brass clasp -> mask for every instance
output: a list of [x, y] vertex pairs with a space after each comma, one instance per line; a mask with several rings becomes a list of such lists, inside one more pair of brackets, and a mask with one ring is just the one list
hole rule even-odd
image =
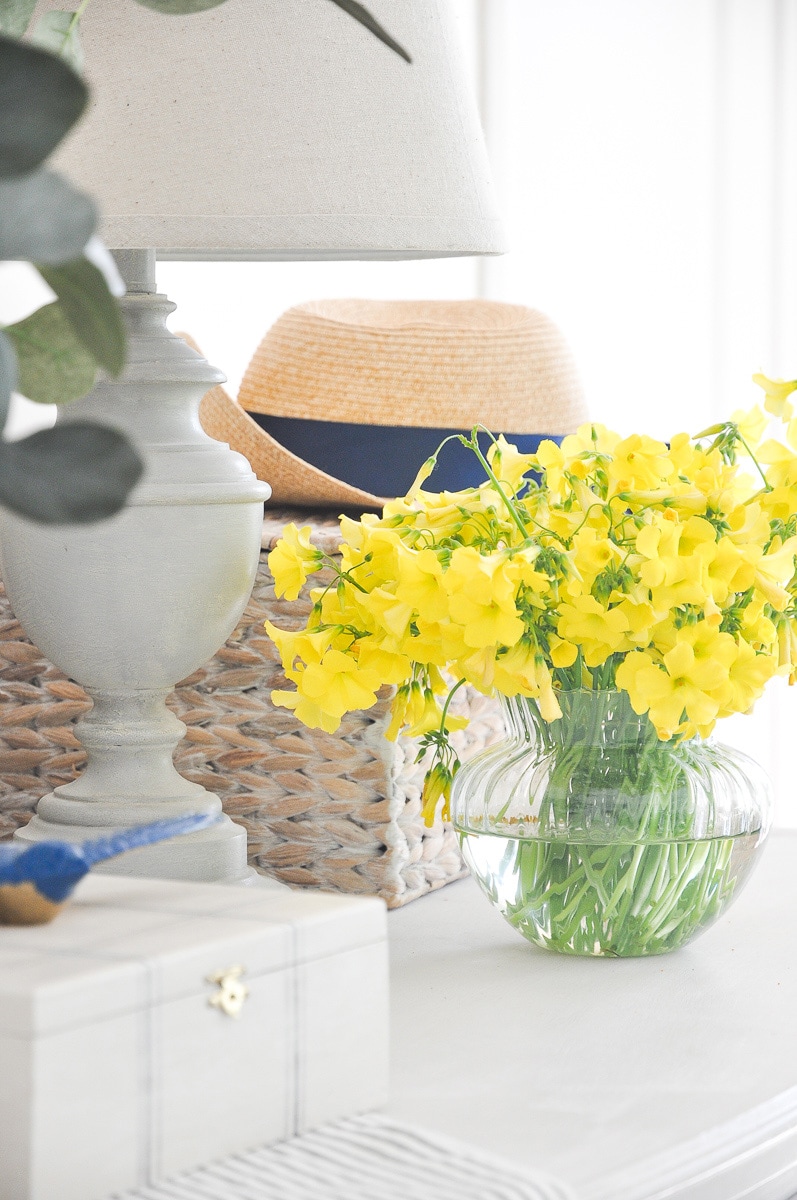
[[237, 965], [207, 977], [207, 982], [219, 985], [219, 991], [210, 997], [208, 1003], [219, 1009], [226, 1015], [232, 1017], [238, 1017], [245, 1001], [250, 993], [249, 988], [241, 981], [241, 977], [245, 972], [245, 967]]

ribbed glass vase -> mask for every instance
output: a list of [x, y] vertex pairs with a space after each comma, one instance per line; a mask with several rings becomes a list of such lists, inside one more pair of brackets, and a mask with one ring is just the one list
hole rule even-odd
[[767, 777], [749, 756], [712, 741], [661, 742], [647, 716], [637, 716], [624, 692], [575, 690], [557, 693], [563, 717], [547, 724], [533, 699], [503, 699], [508, 738], [469, 761], [455, 777], [451, 811], [467, 865], [490, 900], [512, 926], [533, 943], [565, 954], [644, 957], [677, 949], [716, 921], [738, 894], [749, 875], [771, 823], [772, 801]]

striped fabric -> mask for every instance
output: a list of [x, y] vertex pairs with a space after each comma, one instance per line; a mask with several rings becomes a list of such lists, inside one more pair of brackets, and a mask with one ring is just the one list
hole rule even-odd
[[572, 1193], [550, 1177], [521, 1169], [462, 1144], [396, 1122], [376, 1113], [339, 1122], [295, 1139], [260, 1150], [234, 1156], [166, 1183], [128, 1193], [118, 1200], [573, 1200]]

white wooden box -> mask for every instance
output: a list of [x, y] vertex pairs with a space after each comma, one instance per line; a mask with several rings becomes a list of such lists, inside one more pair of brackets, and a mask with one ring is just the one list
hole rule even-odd
[[[385, 905], [374, 899], [89, 875], [80, 885], [70, 906], [50, 926], [0, 929], [0, 1195], [3, 1200], [104, 1200], [112, 1194], [153, 1183], [225, 1155], [284, 1139], [330, 1120], [381, 1106], [387, 1098], [387, 955]], [[209, 1003], [221, 989], [207, 977], [240, 965], [250, 994], [236, 1017]]]

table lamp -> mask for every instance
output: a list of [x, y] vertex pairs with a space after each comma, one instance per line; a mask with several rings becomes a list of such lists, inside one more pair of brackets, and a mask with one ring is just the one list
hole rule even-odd
[[269, 493], [243, 458], [204, 434], [197, 417], [200, 399], [223, 376], [164, 326], [173, 305], [155, 290], [155, 258], [204, 260], [395, 259], [498, 253], [503, 247], [483, 141], [449, 0], [372, 0], [371, 13], [413, 57], [410, 65], [330, 0], [233, 0], [189, 17], [163, 16], [131, 2], [93, 0], [83, 20], [86, 74], [92, 89], [91, 109], [55, 164], [100, 202], [102, 237], [115, 253], [128, 290], [123, 306], [129, 339], [128, 365], [120, 381], [102, 378], [87, 398], [58, 411], [58, 422], [90, 418], [121, 429], [138, 446], [146, 472], [121, 513], [101, 525], [57, 528], [33, 524], [3, 509], [0, 515], [4, 578], [12, 605], [28, 635], [51, 661], [86, 689], [95, 705], [76, 728], [89, 760], [81, 776], [44, 797], [21, 838], [83, 841], [102, 832], [192, 812], [218, 812], [216, 824], [176, 841], [134, 851], [114, 864], [119, 871], [160, 877], [233, 882], [248, 879], [245, 830], [223, 816], [217, 795], [177, 774], [171, 756], [186, 728], [164, 704], [173, 686], [212, 656], [234, 630], [249, 597], [259, 557], [263, 502]]

